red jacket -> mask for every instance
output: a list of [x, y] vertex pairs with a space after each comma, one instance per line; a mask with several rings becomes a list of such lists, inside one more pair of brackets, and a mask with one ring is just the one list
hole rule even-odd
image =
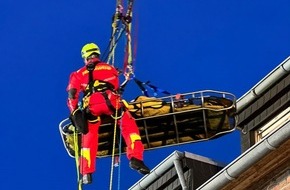
[[[76, 95], [75, 93], [74, 97], [69, 97], [67, 103], [68, 107], [71, 112], [75, 110], [78, 106], [79, 96], [80, 92], [84, 92], [88, 85], [89, 81], [89, 72], [86, 67], [86, 65], [78, 70], [72, 73], [71, 73], [68, 86], [67, 87], [67, 91], [71, 91], [69, 90], [74, 89], [76, 90]], [[112, 66], [108, 64], [103, 62], [99, 62], [95, 67], [94, 71], [93, 72], [93, 79], [96, 80], [104, 81], [109, 83], [114, 86], [114, 90], [117, 90], [119, 85], [118, 71]]]

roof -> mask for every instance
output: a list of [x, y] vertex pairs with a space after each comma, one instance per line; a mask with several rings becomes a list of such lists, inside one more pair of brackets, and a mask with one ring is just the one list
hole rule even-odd
[[[280, 164], [284, 164], [285, 160], [281, 160], [282, 157], [289, 159], [290, 152], [289, 148], [290, 138], [290, 121], [283, 126], [283, 127], [279, 128], [275, 131], [274, 131], [249, 149], [237, 158], [218, 173], [198, 188], [198, 190], [205, 190], [220, 189], [232, 181], [236, 179], [244, 172], [249, 169], [253, 165], [259, 161], [261, 161], [267, 155], [275, 151], [279, 151], [279, 154], [276, 154], [282, 156], [280, 157], [276, 157], [271, 161], [275, 161], [276, 166], [279, 165], [279, 161], [284, 161]], [[288, 148], [284, 149], [284, 148], [280, 151], [277, 149], [283, 146]], [[257, 171], [260, 168], [256, 168]], [[258, 173], [260, 172], [255, 172]]]
[[289, 74], [290, 70], [290, 56], [289, 56], [281, 63], [267, 75], [261, 80], [253, 87], [240, 98], [237, 101], [237, 112], [239, 112], [243, 109], [253, 101], [257, 98], [263, 93], [273, 84], [281, 78], [288, 74]]
[[[220, 189], [231, 183], [233, 181], [237, 181], [237, 178], [247, 171], [251, 169], [252, 166], [258, 163], [264, 165], [267, 161], [267, 155], [274, 153], [278, 155], [286, 157], [286, 160], [278, 156], [274, 157], [274, 162], [281, 165], [289, 162], [289, 148], [284, 147], [289, 147], [290, 141], [290, 120], [282, 125], [282, 127], [276, 129], [250, 148], [229, 164], [197, 188], [199, 190], [205, 190]], [[252, 88], [240, 98], [237, 100], [237, 113], [243, 110], [261, 95], [266, 92], [269, 88], [283, 77], [290, 74], [290, 56], [289, 56]], [[168, 168], [174, 166], [174, 160], [179, 160], [186, 155], [179, 152], [175, 152], [153, 169], [149, 175], [145, 176], [130, 188], [131, 190], [140, 189], [145, 189], [151, 183], [161, 177]]]
[[[286, 123], [280, 128], [278, 128], [270, 133], [261, 140], [246, 151], [237, 158], [218, 173], [198, 188], [198, 190], [206, 190], [219, 189], [223, 188], [233, 181], [238, 181], [237, 178], [243, 176], [241, 175], [247, 171], [252, 171], [251, 170], [255, 164], [259, 163], [259, 166], [262, 167], [269, 161], [267, 155], [274, 154], [276, 155], [271, 157], [271, 161], [275, 163], [276, 167], [282, 165], [286, 162], [290, 163], [289, 162], [289, 154], [290, 156], [289, 148], [284, 147], [289, 147], [290, 141], [290, 120]], [[267, 91], [271, 86], [284, 77], [290, 73], [290, 56], [289, 56], [252, 88], [240, 98], [237, 101], [237, 112], [239, 113], [249, 105], [261, 95]], [[254, 173], [258, 174], [251, 179], [254, 180], [258, 178], [259, 173], [259, 167], [256, 167]], [[242, 184], [241, 180], [238, 184], [245, 188], [246, 184]], [[247, 174], [251, 175], [250, 172]]]
[[[154, 190], [159, 189], [195, 189], [209, 178], [222, 169], [225, 165], [211, 159], [201, 156], [187, 152], [175, 151], [165, 159], [158, 165], [152, 169], [150, 173], [142, 178], [128, 190], [137, 190], [150, 189]], [[202, 175], [199, 173], [195, 172], [196, 170], [203, 171]], [[158, 181], [159, 178], [163, 178], [162, 180]]]

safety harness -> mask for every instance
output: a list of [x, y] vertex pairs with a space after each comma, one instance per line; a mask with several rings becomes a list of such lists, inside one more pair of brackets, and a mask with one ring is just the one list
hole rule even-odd
[[[100, 62], [97, 62], [93, 64], [87, 66], [87, 70], [89, 71], [89, 82], [87, 87], [84, 92], [83, 105], [83, 109], [86, 109], [88, 106], [90, 96], [94, 93], [97, 92], [101, 93], [105, 100], [107, 105], [112, 112], [115, 113], [117, 112], [117, 118], [116, 117], [115, 115], [111, 115], [111, 117], [115, 119], [118, 119], [122, 117], [123, 111], [122, 107], [121, 107], [117, 109], [113, 106], [108, 96], [107, 90], [108, 92], [108, 90], [112, 92], [113, 93], [119, 93], [115, 90], [113, 85], [112, 84], [105, 81], [99, 80], [94, 80], [93, 76], [93, 72], [95, 68], [95, 66]], [[91, 122], [95, 122], [99, 120], [99, 117], [93, 116], [87, 109], [88, 116], [88, 120]]]

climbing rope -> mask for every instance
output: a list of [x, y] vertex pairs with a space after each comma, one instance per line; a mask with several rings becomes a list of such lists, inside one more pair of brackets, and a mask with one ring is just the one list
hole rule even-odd
[[[123, 89], [127, 83], [131, 78], [134, 75], [132, 63], [133, 63], [132, 52], [132, 42], [131, 38], [132, 22], [131, 24], [132, 18], [133, 0], [128, 0], [128, 7], [125, 15], [123, 14], [124, 8], [124, 4], [122, 0], [116, 0], [116, 10], [113, 16], [112, 29], [111, 35], [108, 47], [103, 55], [102, 59], [113, 66], [115, 65], [115, 51], [119, 40], [125, 32], [126, 38], [125, 54], [124, 59], [123, 74], [125, 77], [125, 81], [120, 85], [120, 89]], [[112, 190], [113, 185], [113, 181], [115, 154], [116, 139], [117, 131], [117, 127], [118, 119], [121, 119], [120, 127], [121, 131], [122, 124], [121, 126], [122, 120], [121, 118], [123, 113], [122, 111], [120, 115], [118, 115], [118, 107], [120, 103], [121, 97], [117, 98], [115, 115], [113, 116], [114, 122], [113, 143], [112, 152], [111, 165], [110, 178], [110, 182], [109, 189]], [[118, 179], [118, 189], [120, 189], [120, 176], [121, 170], [119, 166]], [[120, 133], [119, 151], [119, 155], [121, 155], [121, 148], [122, 148], [121, 144], [122, 138]]]
[[110, 180], [110, 184], [109, 189], [112, 190], [113, 182], [114, 165], [115, 151], [116, 140], [117, 126], [118, 116], [118, 112], [119, 98], [117, 98], [116, 101], [116, 109], [114, 117], [115, 118], [114, 121], [114, 125], [113, 140], [112, 155], [111, 159], [111, 163]]
[[74, 127], [73, 134], [74, 142], [75, 158], [76, 168], [77, 174], [78, 190], [82, 190], [82, 183], [80, 177], [80, 172], [79, 165], [80, 167], [79, 158], [79, 146], [78, 137], [78, 133]]
[[133, 0], [129, 0], [128, 8], [125, 17], [123, 18], [123, 22], [125, 26], [127, 40], [126, 47], [126, 51], [123, 71], [124, 69], [124, 75], [126, 80], [130, 80], [130, 77], [134, 74], [133, 72], [133, 68], [132, 63], [133, 65], [132, 45], [131, 33], [132, 29], [132, 18], [133, 14], [132, 10], [133, 6]]
[[123, 30], [119, 30], [118, 25], [120, 18], [120, 16], [122, 13], [123, 8], [121, 4], [119, 4], [118, 6], [117, 4], [116, 12], [114, 16], [114, 19], [112, 25], [112, 34], [113, 34], [111, 43], [110, 44], [110, 52], [108, 57], [108, 61], [107, 62], [114, 66], [115, 64], [115, 51], [117, 44], [117, 42], [120, 38], [123, 32], [121, 31]]
[[106, 56], [104, 60], [114, 66], [115, 65], [114, 60], [115, 54], [115, 50], [118, 42], [124, 31], [124, 28], [120, 28], [120, 22], [122, 18], [123, 10], [122, 1], [118, 0], [116, 4], [116, 11], [114, 15], [113, 16], [112, 29], [111, 36], [109, 44], [109, 52], [107, 56], [106, 53], [107, 55], [106, 49], [104, 56]]
[[111, 36], [109, 42], [109, 44], [104, 53], [102, 57], [102, 61], [103, 60], [110, 64], [114, 66], [115, 65], [115, 61], [114, 59], [115, 55], [115, 51], [119, 40], [125, 32], [126, 40], [125, 53], [124, 60], [123, 73], [125, 77], [126, 80], [129, 80], [130, 76], [134, 75], [133, 74], [133, 71], [132, 62], [133, 64], [132, 47], [131, 33], [132, 27], [132, 19], [133, 11], [132, 13], [133, 5], [133, 0], [128, 0], [128, 8], [125, 15], [123, 13], [124, 8], [122, 4], [123, 4], [121, 0], [118, 0], [116, 4], [116, 11], [114, 15], [113, 16], [112, 29]]
[[[122, 150], [122, 136], [120, 131], [119, 137], [119, 151], [118, 162], [118, 166], [117, 164], [118, 168], [118, 190], [120, 190], [121, 174], [121, 165], [120, 158]], [[121, 132], [122, 130], [122, 120], [121, 118], [120, 126], [120, 130]]]
[[[127, 83], [130, 79], [130, 76], [133, 75], [132, 61], [132, 57], [131, 34], [131, 24], [132, 14], [133, 0], [129, 0], [128, 3], [128, 9], [125, 15], [123, 15], [123, 9], [122, 2], [121, 0], [117, 0], [116, 9], [112, 26], [112, 35], [110, 43], [110, 51], [108, 57], [108, 61], [109, 63], [113, 57], [114, 59], [115, 50], [117, 43], [124, 31], [126, 32], [126, 37], [127, 41], [125, 51], [126, 53], [124, 57], [124, 69], [123, 73], [125, 77], [126, 80], [121, 84], [120, 88], [124, 88]], [[114, 118], [115, 122], [114, 123], [114, 130], [113, 143], [111, 163], [110, 182], [110, 190], [112, 189], [113, 180], [113, 176], [115, 156], [116, 137], [117, 127], [117, 123], [118, 119], [121, 119], [122, 114], [118, 117], [118, 106], [120, 103], [120, 99], [117, 99], [116, 106], [116, 112]], [[118, 178], [118, 189], [120, 189], [120, 178], [121, 170], [119, 165]], [[121, 144], [122, 138], [120, 133], [119, 151], [119, 155], [121, 155], [121, 148], [122, 148]], [[119, 25], [121, 21], [123, 27], [119, 30]], [[114, 61], [112, 61], [112, 65], [114, 65]], [[123, 126], [119, 126], [122, 131], [121, 127]]]

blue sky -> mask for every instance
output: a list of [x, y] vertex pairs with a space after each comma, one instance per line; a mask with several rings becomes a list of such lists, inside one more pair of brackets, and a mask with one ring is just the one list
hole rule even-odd
[[[0, 189], [10, 189], [53, 190], [76, 189], [76, 170], [74, 160], [67, 155], [63, 147], [58, 130], [58, 123], [69, 115], [66, 105], [67, 94], [65, 90], [70, 72], [84, 65], [80, 56], [80, 49], [86, 42], [96, 42], [103, 51], [108, 45], [111, 27], [111, 18], [115, 10], [116, 1], [106, 0], [94, 0], [80, 1], [74, 0], [60, 1], [55, 0], [39, 2], [35, 0], [27, 1], [0, 1], [0, 23], [1, 81], [0, 79], [2, 108], [1, 115], [2, 132], [1, 155], [1, 178]], [[239, 98], [286, 58], [289, 56], [290, 28], [289, 1], [285, 0], [271, 1], [245, 0], [241, 1], [223, 0], [143, 0], [135, 1], [134, 8], [134, 16], [137, 51], [135, 65], [135, 77], [145, 81], [149, 80], [154, 84], [173, 93], [182, 93], [208, 89], [232, 92]], [[144, 153], [145, 161], [151, 169], [175, 150], [187, 151], [214, 159], [227, 164], [240, 154], [240, 141], [239, 132], [237, 131], [215, 140], [149, 151]], [[111, 158], [97, 160], [97, 171], [94, 175], [94, 183], [83, 188], [84, 190], [97, 189], [108, 189], [109, 183]], [[128, 160], [123, 156], [121, 162], [120, 189], [127, 189], [143, 176], [128, 168]], [[132, 81], [124, 92], [124, 98], [130, 100], [142, 93]], [[115, 168], [114, 189], [117, 189], [118, 175], [118, 168]], [[121, 55], [123, 50], [119, 49], [117, 54]], [[117, 63], [122, 64], [123, 59], [119, 59]], [[125, 42], [121, 40], [120, 45]]]

